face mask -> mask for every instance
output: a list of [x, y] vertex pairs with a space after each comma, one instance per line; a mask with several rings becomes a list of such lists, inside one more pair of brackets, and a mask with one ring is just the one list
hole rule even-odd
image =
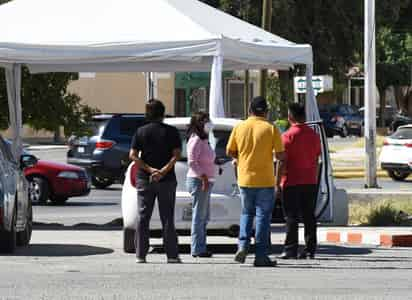
[[204, 129], [205, 133], [208, 134], [213, 130], [213, 124], [211, 122], [207, 122], [206, 124], [205, 122]]

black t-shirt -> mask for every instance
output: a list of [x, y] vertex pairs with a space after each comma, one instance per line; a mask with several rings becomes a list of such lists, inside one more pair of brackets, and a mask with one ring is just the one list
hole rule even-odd
[[[180, 136], [178, 131], [175, 127], [159, 122], [151, 122], [137, 129], [132, 141], [131, 148], [141, 152], [141, 158], [146, 164], [154, 168], [159, 169], [165, 166], [171, 159], [173, 155], [173, 150], [178, 148], [181, 149], [182, 147]], [[137, 177], [139, 181], [148, 182], [150, 174], [141, 169], [138, 172]], [[163, 177], [161, 181], [166, 181], [171, 180], [176, 181], [176, 177], [174, 168]]]

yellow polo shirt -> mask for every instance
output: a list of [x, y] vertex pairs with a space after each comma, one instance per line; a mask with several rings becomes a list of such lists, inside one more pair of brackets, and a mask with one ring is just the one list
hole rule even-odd
[[238, 183], [240, 187], [259, 188], [275, 187], [274, 161], [273, 157], [275, 152], [284, 152], [284, 147], [281, 139], [281, 135], [278, 129], [264, 118], [253, 116], [239, 124], [233, 129], [227, 145], [227, 152], [238, 152]]

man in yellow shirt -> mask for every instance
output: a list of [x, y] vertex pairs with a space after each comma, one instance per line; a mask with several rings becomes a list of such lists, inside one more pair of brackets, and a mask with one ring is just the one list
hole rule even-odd
[[[227, 145], [227, 154], [237, 160], [238, 182], [242, 205], [242, 210], [240, 220], [240, 226], [238, 250], [235, 256], [235, 261], [244, 263], [247, 255], [253, 228], [253, 220], [256, 215], [256, 228], [255, 233], [256, 249], [254, 265], [258, 267], [275, 266], [277, 261], [271, 261], [267, 254], [268, 243], [270, 236], [270, 228], [271, 216], [275, 200], [275, 183], [274, 156], [281, 161], [284, 159], [284, 149], [279, 130], [266, 120], [268, 109], [267, 101], [262, 97], [256, 97], [251, 102], [249, 111], [250, 115], [248, 119], [242, 122], [233, 129]], [[279, 175], [276, 179], [280, 179]]]

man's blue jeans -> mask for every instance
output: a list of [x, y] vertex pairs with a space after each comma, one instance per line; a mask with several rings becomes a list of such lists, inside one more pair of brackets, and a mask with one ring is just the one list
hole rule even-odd
[[188, 190], [192, 197], [192, 221], [191, 234], [192, 238], [191, 249], [191, 254], [196, 255], [204, 253], [207, 251], [207, 245], [206, 241], [207, 235], [207, 224], [209, 220], [210, 214], [210, 199], [213, 183], [209, 182], [209, 186], [208, 190], [204, 191], [202, 189], [202, 181], [197, 178], [193, 178], [187, 177], [187, 186]]
[[253, 230], [253, 220], [256, 215], [256, 219], [255, 238], [256, 258], [261, 258], [266, 256], [267, 252], [270, 234], [270, 223], [275, 200], [275, 192], [274, 188], [248, 188], [240, 187], [240, 193], [242, 205], [242, 209], [240, 221], [239, 244], [239, 249], [246, 250], [249, 248], [251, 235]]

